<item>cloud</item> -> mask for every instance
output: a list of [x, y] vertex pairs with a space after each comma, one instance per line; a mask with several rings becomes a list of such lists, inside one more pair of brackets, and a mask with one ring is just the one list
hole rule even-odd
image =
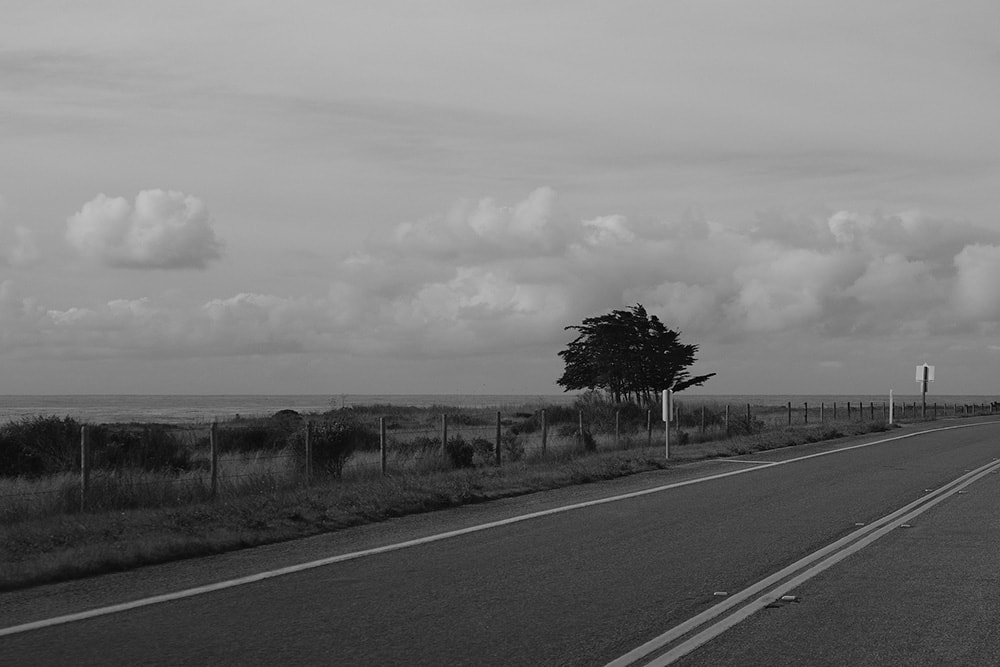
[[209, 262], [220, 258], [222, 245], [211, 226], [207, 208], [200, 199], [180, 192], [157, 190], [141, 190], [133, 205], [123, 198], [110, 198], [101, 193], [68, 219], [66, 238], [73, 247], [84, 256], [116, 268], [145, 269], [166, 269], [205, 268]]
[[[563, 328], [589, 316], [638, 302], [700, 344], [796, 334], [815, 340], [918, 337], [1000, 327], [1000, 251], [995, 232], [966, 223], [931, 220], [919, 212], [881, 215], [844, 211], [810, 219], [756, 218], [740, 229], [705, 220], [635, 220], [612, 212], [573, 220], [559, 215], [554, 191], [541, 187], [517, 204], [503, 205], [491, 199], [460, 203], [444, 214], [404, 223], [331, 264], [330, 287], [323, 293], [292, 297], [248, 292], [195, 304], [162, 303], [152, 299], [116, 300], [96, 305], [52, 310], [19, 295], [11, 282], [0, 289], [0, 311], [6, 324], [3, 345], [42, 345], [68, 354], [170, 356], [338, 353], [403, 358], [452, 358], [561, 349], [571, 337]], [[86, 220], [124, 221], [125, 236], [137, 215], [125, 201], [97, 198], [78, 215]], [[175, 207], [188, 200], [172, 193], [153, 193]]]
[[[34, 265], [39, 261], [40, 255], [33, 232], [28, 228], [20, 225], [11, 227], [7, 225], [0, 218], [0, 267], [6, 266], [18, 268]], [[2, 212], [3, 201], [0, 197], [0, 212]]]
[[953, 260], [958, 273], [955, 283], [954, 295], [959, 315], [969, 321], [975, 322], [994, 321], [1000, 320], [1000, 246], [994, 245], [975, 244], [965, 247]]

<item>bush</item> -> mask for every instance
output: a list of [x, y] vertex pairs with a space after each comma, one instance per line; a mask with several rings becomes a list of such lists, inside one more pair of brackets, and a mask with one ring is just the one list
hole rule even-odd
[[127, 426], [105, 426], [93, 428], [92, 443], [92, 463], [95, 468], [107, 468], [120, 470], [128, 468], [152, 472], [157, 471], [179, 472], [189, 470], [193, 467], [192, 452], [179, 436], [162, 426], [152, 425], [140, 428]]
[[0, 476], [27, 476], [31, 477], [79, 469], [81, 423], [70, 417], [39, 416], [23, 418], [0, 426]]
[[505, 432], [501, 436], [501, 444], [503, 459], [510, 462], [515, 462], [519, 461], [524, 457], [525, 449], [523, 441], [516, 430], [510, 430]]
[[481, 437], [476, 437], [471, 440], [471, 444], [475, 453], [475, 461], [477, 465], [490, 465], [494, 463], [495, 459], [495, 443], [487, 438]]
[[[312, 423], [310, 440], [313, 463], [316, 469], [337, 478], [341, 478], [344, 466], [354, 452], [365, 447], [373, 440], [378, 441], [378, 434], [366, 428], [349, 415], [340, 414], [335, 418], [328, 418]], [[302, 427], [289, 437], [289, 441], [297, 448], [304, 448], [305, 427]]]
[[475, 447], [461, 436], [457, 435], [449, 439], [446, 448], [446, 453], [451, 464], [455, 468], [461, 469], [474, 467], [473, 461], [475, 454]]

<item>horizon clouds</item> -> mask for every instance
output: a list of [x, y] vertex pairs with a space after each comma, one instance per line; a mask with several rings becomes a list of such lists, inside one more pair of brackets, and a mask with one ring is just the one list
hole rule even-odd
[[[680, 221], [636, 220], [611, 212], [575, 221], [559, 213], [555, 190], [540, 186], [518, 202], [505, 205], [491, 198], [456, 202], [446, 213], [401, 223], [335, 261], [325, 292], [295, 295], [245, 292], [194, 303], [151, 296], [78, 304], [60, 310], [41, 303], [11, 279], [0, 284], [0, 309], [5, 323], [0, 352], [41, 353], [76, 359], [142, 355], [155, 358], [321, 353], [436, 359], [546, 349], [554, 357], [570, 336], [563, 329], [587, 317], [638, 302], [695, 343], [730, 343], [759, 335], [799, 333], [825, 337], [888, 339], [905, 333], [909, 338], [997, 332], [1000, 320], [1000, 234], [966, 222], [934, 220], [915, 210], [891, 214], [842, 211], [805, 220], [760, 219], [738, 228], [696, 218]], [[98, 195], [68, 219], [66, 242], [78, 252], [114, 271], [204, 269], [220, 260], [220, 245], [201, 199], [178, 192], [140, 191], [133, 207], [124, 199]], [[25, 252], [6, 245], [7, 257]]]

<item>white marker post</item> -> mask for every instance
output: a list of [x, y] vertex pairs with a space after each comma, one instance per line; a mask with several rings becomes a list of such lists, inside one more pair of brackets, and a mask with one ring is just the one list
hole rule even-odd
[[894, 422], [894, 411], [893, 394], [893, 390], [890, 390], [889, 393], [888, 420], [889, 425], [892, 425]]
[[928, 388], [928, 383], [934, 381], [934, 375], [935, 367], [925, 363], [916, 367], [916, 381], [921, 385], [922, 401], [922, 419], [926, 419], [926, 395]]
[[670, 431], [670, 423], [672, 415], [672, 390], [663, 390], [662, 395], [662, 418], [665, 423], [665, 458], [669, 461]]

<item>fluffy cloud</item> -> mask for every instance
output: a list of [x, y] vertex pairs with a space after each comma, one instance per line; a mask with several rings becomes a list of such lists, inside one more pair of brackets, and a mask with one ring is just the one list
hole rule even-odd
[[[334, 264], [329, 291], [307, 297], [246, 293], [192, 306], [168, 305], [142, 299], [58, 310], [44, 308], [6, 282], [0, 290], [0, 313], [7, 324], [1, 344], [45, 345], [49, 349], [102, 354], [140, 352], [145, 355], [215, 355], [332, 352], [420, 357], [450, 357], [560, 348], [569, 339], [564, 327], [591, 315], [638, 302], [697, 341], [725, 341], [795, 332], [812, 337], [894, 337], [1000, 328], [1000, 245], [994, 232], [968, 224], [932, 220], [917, 212], [873, 216], [846, 211], [801, 221], [759, 218], [742, 227], [728, 227], [712, 221], [634, 221], [616, 213], [572, 221], [559, 217], [553, 191], [541, 188], [511, 207], [488, 200], [459, 204], [445, 215], [403, 224]], [[126, 221], [124, 239], [138, 215], [123, 201], [100, 198], [83, 209], [79, 218]], [[182, 196], [156, 193], [176, 207]], [[204, 210], [189, 202], [184, 210]], [[197, 213], [184, 219], [206, 220]]]
[[954, 259], [957, 275], [954, 294], [959, 313], [965, 319], [972, 322], [995, 321], [1000, 320], [1000, 246], [975, 244], [964, 248]]
[[139, 269], [205, 268], [209, 262], [221, 257], [221, 244], [210, 224], [207, 208], [200, 199], [177, 191], [145, 190], [138, 194], [133, 205], [123, 198], [110, 198], [101, 193], [68, 219], [66, 237], [70, 244], [83, 255], [113, 267]]

